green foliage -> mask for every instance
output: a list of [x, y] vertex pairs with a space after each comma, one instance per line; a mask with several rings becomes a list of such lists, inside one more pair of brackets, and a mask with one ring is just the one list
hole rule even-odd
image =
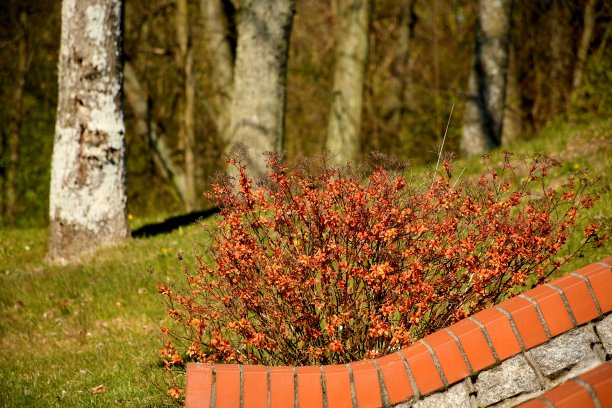
[[[604, 45], [587, 59], [581, 85], [572, 96], [569, 109], [570, 118], [576, 118], [580, 116], [589, 115], [593, 117], [608, 118], [612, 117], [612, 46], [604, 44]], [[611, 41], [608, 37], [607, 42]]]

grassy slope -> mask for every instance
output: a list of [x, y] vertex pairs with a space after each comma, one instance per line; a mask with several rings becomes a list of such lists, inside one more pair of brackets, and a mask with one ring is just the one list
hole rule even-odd
[[[0, 407], [20, 406], [162, 406], [167, 403], [155, 386], [163, 382], [156, 351], [160, 346], [159, 324], [164, 318], [164, 308], [154, 286], [159, 281], [182, 281], [181, 270], [176, 254], [180, 251], [185, 253], [186, 262], [193, 262], [192, 249], [203, 236], [199, 226], [191, 226], [169, 234], [146, 239], [135, 239], [117, 247], [99, 252], [95, 257], [81, 264], [67, 267], [49, 267], [43, 262], [46, 230], [6, 230], [0, 232], [0, 346], [5, 355], [0, 368]], [[611, 120], [599, 120], [592, 123], [550, 126], [539, 139], [509, 146], [507, 150], [524, 153], [547, 152], [564, 162], [556, 177], [563, 178], [579, 169], [588, 169], [604, 178], [603, 185], [610, 185], [612, 175], [612, 155]], [[612, 245], [608, 242], [602, 249], [585, 251], [583, 259], [576, 258], [563, 270], [567, 271], [612, 254]], [[612, 194], [606, 193], [589, 215], [598, 218], [609, 217], [612, 206]], [[466, 169], [462, 177], [468, 177], [482, 170], [478, 160], [457, 162], [456, 170]], [[103, 384], [106, 392], [92, 393], [89, 389]], [[135, 223], [142, 225], [146, 220], [135, 219]], [[494, 153], [493, 160], [499, 160], [500, 153]]]

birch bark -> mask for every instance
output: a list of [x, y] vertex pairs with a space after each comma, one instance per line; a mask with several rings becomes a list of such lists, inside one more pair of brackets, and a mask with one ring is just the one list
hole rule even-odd
[[333, 97], [327, 133], [326, 148], [332, 155], [333, 162], [344, 164], [355, 160], [360, 153], [360, 136], [364, 80], [369, 49], [369, 25], [371, 13], [371, 0], [339, 0], [339, 35], [336, 48], [336, 62], [334, 74]]
[[114, 243], [128, 236], [127, 201], [125, 186], [125, 133], [122, 102], [122, 0], [62, 0], [62, 22], [58, 88], [59, 94], [54, 146], [52, 160], [50, 202], [50, 227], [48, 247], [48, 259], [52, 262], [67, 263], [82, 254]]
[[474, 155], [499, 146], [501, 142], [501, 137], [508, 63], [508, 49], [510, 30], [512, 0], [479, 0], [479, 10], [477, 28], [476, 44], [468, 86], [468, 93], [461, 139], [461, 149], [464, 154]]
[[246, 0], [241, 2], [238, 11], [238, 30], [237, 50], [234, 71], [234, 84], [231, 111], [231, 120], [230, 131], [226, 143], [229, 151], [242, 150], [241, 155], [250, 173], [254, 178], [266, 175], [266, 163], [265, 152], [281, 152], [284, 147], [286, 92], [286, 77], [289, 40], [295, 7], [295, 0]]

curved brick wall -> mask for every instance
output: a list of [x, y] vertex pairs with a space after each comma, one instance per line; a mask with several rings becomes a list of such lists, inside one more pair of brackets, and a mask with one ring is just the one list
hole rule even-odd
[[612, 407], [612, 364], [609, 362], [604, 362], [595, 368], [586, 372], [539, 396], [519, 406], [521, 408], [581, 407]]
[[[187, 364], [186, 407], [350, 407], [413, 406], [417, 407], [476, 406], [513, 406], [533, 398], [526, 406], [555, 406], [555, 398], [560, 398], [557, 406], [581, 406], [563, 402], [569, 394], [595, 401], [591, 406], [612, 407], [611, 369], [609, 363], [600, 364], [612, 357], [612, 268], [611, 256], [483, 311], [435, 333], [398, 352], [378, 359], [361, 361], [345, 365], [286, 367], [227, 365]], [[588, 370], [601, 365], [598, 371], [591, 375]], [[566, 381], [580, 374], [576, 379]]]

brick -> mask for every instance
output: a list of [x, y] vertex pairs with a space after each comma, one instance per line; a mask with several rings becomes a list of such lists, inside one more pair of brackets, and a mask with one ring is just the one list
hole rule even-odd
[[348, 367], [345, 365], [328, 365], [323, 366], [326, 392], [327, 397], [328, 408], [352, 408], [352, 401], [351, 384]]
[[[415, 393], [412, 389], [408, 375], [404, 363], [404, 361], [396, 352], [376, 360], [381, 370], [388, 395], [391, 404], [395, 404], [401, 402], [406, 401], [415, 395]], [[357, 388], [357, 376], [354, 370], [355, 382]]]
[[540, 285], [535, 288], [525, 293], [524, 295], [536, 301], [538, 304], [546, 322], [551, 335], [553, 337], [559, 334], [566, 332], [574, 327], [569, 314], [559, 292], [552, 288], [544, 285]]
[[605, 263], [609, 265], [612, 265], [612, 256], [607, 256], [609, 257], [605, 258], [598, 262], [600, 262]]
[[599, 312], [594, 304], [586, 283], [581, 279], [572, 275], [566, 275], [552, 282], [550, 284], [563, 290], [567, 299], [573, 314], [574, 315], [578, 325], [585, 323], [599, 316]]
[[353, 374], [355, 393], [358, 407], [368, 408], [378, 407], [382, 406], [382, 400], [380, 390], [380, 386], [378, 374], [378, 370], [371, 360], [364, 360], [357, 362], [351, 363], [350, 367]]
[[595, 407], [592, 398], [584, 388], [574, 381], [571, 380], [545, 393], [544, 396], [547, 400], [553, 402], [556, 408], [574, 408], [578, 407], [583, 408]]
[[407, 361], [421, 395], [425, 395], [445, 386], [439, 374], [432, 357], [429, 351], [423, 343], [419, 342], [399, 351], [403, 354]]
[[606, 362], [601, 364], [597, 367], [579, 376], [579, 378], [588, 383], [592, 386], [602, 407], [612, 407], [612, 363]]
[[535, 398], [518, 406], [518, 407], [523, 408], [549, 408], [549, 405], [537, 398]]
[[270, 367], [270, 408], [294, 407], [294, 370], [290, 367]]
[[454, 339], [446, 332], [441, 330], [423, 339], [433, 350], [439, 362], [448, 384], [452, 384], [465, 378], [470, 375], [469, 370], [466, 364], [459, 348]]
[[604, 314], [612, 310], [612, 286], [612, 272], [611, 268], [601, 265], [596, 264], [597, 268], [591, 268], [583, 270], [584, 268], [576, 272], [586, 277], [589, 281], [596, 297], [601, 310]]
[[243, 387], [244, 397], [243, 395], [244, 408], [255, 408], [265, 406], [267, 405], [268, 393], [268, 371], [266, 366], [259, 366], [243, 366], [243, 376], [244, 382]]
[[216, 383], [215, 389], [216, 395], [216, 408], [228, 408], [235, 407], [240, 405], [240, 367], [237, 365], [215, 365]]
[[527, 362], [524, 356], [520, 354], [503, 362], [499, 365], [488, 370], [484, 371], [479, 374], [475, 385], [478, 391], [478, 398], [481, 404], [485, 406], [491, 405], [508, 398], [513, 397], [522, 393], [535, 391], [540, 388], [536, 374]]
[[322, 383], [320, 367], [318, 366], [306, 366], [297, 368], [298, 397], [299, 407], [323, 407], [323, 402]]
[[590, 264], [582, 267], [576, 271], [575, 272], [585, 275], [586, 274], [595, 273], [601, 270], [606, 268], [605, 266], [595, 262], [595, 263]]
[[493, 308], [488, 308], [472, 316], [484, 325], [494, 348], [500, 360], [504, 360], [519, 353], [521, 348], [508, 319], [501, 311]]
[[534, 305], [526, 299], [516, 296], [501, 303], [498, 308], [505, 310], [510, 313], [526, 349], [531, 348], [547, 341], [548, 337], [545, 332], [539, 316]]
[[188, 363], [187, 366], [186, 402], [186, 407], [191, 408], [206, 408], [210, 407], [212, 390], [212, 366], [208, 364], [192, 363]]
[[496, 362], [492, 352], [480, 327], [473, 322], [466, 319], [450, 326], [449, 329], [458, 337], [473, 370], [476, 373], [492, 365]]

